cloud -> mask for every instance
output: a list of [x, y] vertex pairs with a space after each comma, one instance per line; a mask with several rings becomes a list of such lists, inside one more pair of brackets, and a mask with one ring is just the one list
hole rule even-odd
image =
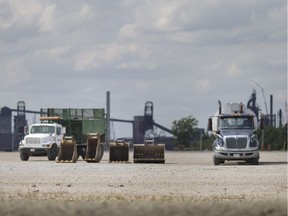
[[[86, 49], [78, 53], [75, 57], [75, 62], [74, 69], [77, 71], [92, 70], [90, 69], [101, 67], [106, 65], [110, 65], [114, 68], [136, 68], [141, 65], [146, 65], [141, 61], [147, 59], [149, 55], [149, 51], [147, 49], [136, 44], [129, 43], [125, 44], [119, 44], [115, 43], [111, 44], [86, 48]], [[151, 67], [151, 63], [149, 66], [147, 67]]]
[[131, 38], [132, 39], [137, 37], [138, 35], [139, 30], [137, 26], [134, 24], [126, 24], [120, 28], [119, 33], [119, 37]]
[[[157, 1], [145, 1], [135, 9], [135, 13], [134, 23], [130, 23], [125, 26], [127, 36], [139, 36], [139, 34], [143, 34], [152, 40], [159, 39], [175, 40], [176, 41], [189, 43], [189, 42], [201, 44], [214, 43], [224, 44], [231, 43], [242, 43], [245, 41], [252, 42], [261, 40], [286, 39], [281, 28], [285, 28], [285, 24], [278, 20], [284, 20], [286, 16], [286, 7], [279, 0], [273, 4], [268, 1], [264, 1], [260, 6], [258, 1], [246, 1], [238, 2], [226, 0], [193, 2], [185, 0], [178, 0], [169, 2]], [[267, 29], [267, 24], [270, 25]], [[276, 30], [276, 36], [275, 31], [270, 30]]]
[[80, 8], [79, 12], [77, 13], [77, 17], [78, 19], [81, 18], [84, 20], [86, 20], [93, 19], [94, 15], [93, 11], [90, 5], [84, 3]]
[[227, 68], [226, 74], [231, 77], [235, 77], [239, 76], [240, 72], [239, 68], [236, 66], [238, 65], [232, 64], [230, 66], [229, 64], [228, 70]]
[[[200, 1], [182, 0], [104, 1], [63, 1], [47, 0], [43, 1], [31, 0], [16, 0], [10, 1], [0, 0], [0, 74], [2, 78], [0, 82], [0, 95], [3, 106], [16, 103], [18, 98], [25, 101], [28, 108], [38, 110], [42, 107], [105, 107], [105, 92], [109, 90], [111, 94], [112, 115], [116, 118], [132, 119], [134, 115], [143, 115], [144, 102], [150, 100], [154, 102], [155, 120], [169, 128], [173, 120], [190, 115], [196, 116], [200, 127], [206, 127], [206, 118], [216, 112], [218, 98], [225, 102], [248, 100], [253, 88], [257, 88], [250, 80], [255, 80], [263, 86], [267, 95], [275, 94], [274, 109], [283, 108], [287, 98], [287, 3], [283, 0], [263, 0], [259, 1], [209, 0]], [[131, 128], [121, 125], [116, 131], [121, 136], [131, 132]], [[263, 108], [262, 96], [258, 88], [258, 104]]]
[[[6, 62], [5, 67], [0, 71], [2, 71], [1, 76], [0, 83], [2, 87], [5, 86], [14, 85], [14, 84], [18, 85], [22, 82], [28, 79], [29, 79], [29, 74], [25, 69], [21, 67], [23, 65], [21, 57], [16, 59], [10, 60]], [[25, 76], [22, 76], [22, 74], [25, 74]], [[6, 73], [3, 72], [5, 71]]]
[[43, 13], [39, 20], [39, 27], [40, 25], [39, 31], [41, 32], [45, 32], [53, 30], [54, 26], [54, 21], [55, 23], [54, 17], [55, 5], [51, 5], [47, 6], [43, 12]]
[[204, 80], [198, 80], [197, 83], [197, 85], [201, 88], [199, 89], [206, 90], [210, 87], [210, 80], [206, 79]]
[[67, 54], [71, 48], [71, 46], [67, 45], [66, 46], [62, 46], [58, 47], [43, 49], [44, 50], [39, 50], [35, 51], [35, 54], [38, 55], [43, 55], [43, 56], [56, 61], [59, 61], [63, 55]]
[[12, 12], [10, 6], [5, 1], [1, 1], [0, 4], [0, 29], [4, 30], [10, 28], [13, 24]]
[[40, 2], [34, 0], [22, 1], [17, 0], [13, 1], [7, 1], [4, 0], [0, 1], [0, 25], [3, 29], [3, 30], [7, 29], [23, 27], [27, 27], [35, 25], [35, 22], [41, 14], [43, 6]]

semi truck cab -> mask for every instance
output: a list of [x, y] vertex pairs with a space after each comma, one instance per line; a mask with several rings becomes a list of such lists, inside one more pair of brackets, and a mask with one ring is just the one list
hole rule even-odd
[[213, 155], [213, 161], [214, 165], [218, 165], [225, 162], [227, 160], [243, 160], [248, 163], [255, 165], [257, 165], [259, 161], [260, 156], [259, 151], [259, 143], [257, 139], [256, 133], [257, 127], [257, 118], [252, 110], [245, 108], [242, 103], [234, 103], [232, 104], [228, 103], [225, 108], [224, 112], [222, 112], [221, 102], [219, 102], [219, 109], [214, 116], [210, 117], [208, 121], [208, 131], [214, 135], [215, 139], [212, 145]]

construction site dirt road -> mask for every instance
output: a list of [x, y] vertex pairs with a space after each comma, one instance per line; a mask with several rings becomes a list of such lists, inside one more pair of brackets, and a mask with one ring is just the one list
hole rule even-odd
[[[27, 161], [20, 161], [19, 152], [0, 152], [0, 215], [31, 215], [78, 215], [150, 215], [239, 215], [287, 215], [287, 152], [260, 152], [259, 165], [247, 165], [242, 162], [227, 162], [218, 166], [213, 165], [211, 152], [179, 152], [165, 151], [165, 164], [109, 163], [108, 152], [104, 152], [103, 159], [98, 163], [87, 163], [81, 159], [74, 163], [57, 163], [53, 161], [47, 161], [46, 157], [32, 157]], [[132, 152], [130, 152], [130, 161], [132, 158]]]

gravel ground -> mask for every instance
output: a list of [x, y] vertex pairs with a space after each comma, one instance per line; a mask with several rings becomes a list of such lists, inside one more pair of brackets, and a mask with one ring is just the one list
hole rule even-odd
[[[80, 159], [75, 163], [56, 163], [52, 161], [48, 161], [46, 157], [32, 157], [26, 162], [21, 161], [18, 152], [0, 152], [0, 216], [11, 215], [89, 215], [97, 214], [106, 215], [229, 215], [287, 215], [287, 152], [261, 152], [260, 162], [258, 166], [247, 165], [242, 162], [228, 162], [219, 166], [212, 165], [212, 152], [173, 152], [167, 151], [165, 156], [166, 160], [165, 164], [108, 163], [109, 152], [104, 152], [104, 156], [100, 163], [87, 163]], [[132, 161], [132, 151], [129, 157]]]

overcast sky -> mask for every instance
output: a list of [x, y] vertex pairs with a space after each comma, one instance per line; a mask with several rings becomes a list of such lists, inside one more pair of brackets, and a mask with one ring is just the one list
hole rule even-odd
[[[199, 121], [199, 127], [206, 128], [208, 117], [216, 112], [218, 98], [222, 103], [243, 101], [246, 105], [254, 89], [257, 93], [257, 102], [265, 115], [266, 113], [262, 91], [252, 80], [258, 82], [263, 88], [269, 110], [270, 94], [274, 96], [274, 111], [281, 109], [285, 112], [285, 102], [287, 102], [287, 0], [203, 0], [199, 1], [185, 0], [84, 0], [78, 1], [40, 0], [0, 0], [0, 107], [16, 108], [18, 100], [25, 101], [27, 110], [39, 110], [43, 108], [67, 107], [72, 108], [106, 108], [106, 92], [110, 90], [111, 104], [111, 117], [130, 120], [135, 116], [144, 114], [144, 105], [146, 101], [154, 101], [154, 121], [171, 129], [172, 121], [192, 115]], [[115, 137], [132, 136], [132, 126], [125, 123], [114, 123]]]

